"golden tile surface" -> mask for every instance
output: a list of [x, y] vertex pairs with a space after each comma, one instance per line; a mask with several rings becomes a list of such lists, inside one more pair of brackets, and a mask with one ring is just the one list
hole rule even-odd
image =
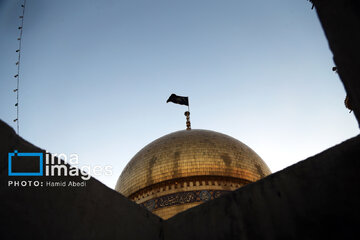
[[154, 141], [146, 146], [136, 154], [126, 166], [118, 180], [115, 189], [127, 197], [147, 187], [166, 181], [196, 176], [222, 176], [243, 179], [252, 182], [256, 181], [270, 174], [271, 172], [266, 164], [253, 150], [241, 142], [229, 136], [214, 131], [193, 129], [178, 131], [164, 136]]
[[152, 212], [157, 215], [166, 220], [167, 219], [174, 216], [175, 215], [188, 209], [196, 206], [202, 204], [198, 202], [193, 203], [185, 204], [175, 206], [171, 206], [166, 208], [159, 209]]

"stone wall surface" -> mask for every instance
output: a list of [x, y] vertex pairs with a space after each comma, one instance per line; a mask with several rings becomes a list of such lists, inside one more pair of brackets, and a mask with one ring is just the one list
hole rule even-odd
[[360, 1], [356, 0], [311, 0], [314, 4], [320, 21], [326, 36], [328, 40], [329, 46], [334, 56], [334, 61], [337, 67], [339, 75], [343, 83], [347, 93], [350, 96], [353, 108], [359, 124], [360, 126], [360, 56]]
[[[360, 213], [360, 157], [360, 136], [348, 140], [317, 155], [269, 176], [257, 182], [249, 184], [231, 193], [188, 210], [164, 221], [92, 178], [88, 182], [86, 187], [78, 188], [12, 188], [7, 186], [7, 153], [16, 149], [23, 152], [41, 150], [17, 136], [13, 130], [4, 123], [0, 121], [0, 141], [1, 167], [0, 184], [0, 223], [1, 239], [18, 239], [22, 238], [41, 239], [162, 239], [170, 240], [183, 239], [317, 239], [329, 238], [352, 239], [358, 238], [360, 230], [357, 226]], [[67, 177], [60, 177], [56, 180], [63, 180]]]
[[220, 198], [208, 202], [179, 214], [164, 222], [164, 236], [166, 240], [189, 239], [325, 239], [358, 239], [360, 235], [360, 229], [357, 225], [359, 221], [360, 209], [360, 135], [323, 152], [315, 156], [305, 160], [254, 183], [249, 184]]
[[[87, 181], [86, 187], [9, 187], [7, 181], [17, 179], [25, 180], [56, 181], [63, 181], [71, 179], [66, 177], [14, 177], [8, 176], [7, 168], [8, 164], [8, 153], [17, 150], [21, 152], [36, 152], [43, 151], [17, 136], [15, 132], [6, 124], [0, 120], [0, 239], [161, 239], [161, 219], [126, 198], [93, 178]], [[71, 180], [82, 182], [81, 177], [72, 177]]]

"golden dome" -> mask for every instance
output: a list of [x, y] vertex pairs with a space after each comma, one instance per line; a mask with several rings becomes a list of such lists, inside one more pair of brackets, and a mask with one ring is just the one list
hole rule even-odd
[[270, 174], [270, 170], [263, 160], [249, 147], [237, 140], [227, 135], [207, 130], [182, 130], [164, 136], [150, 143], [137, 153], [126, 166], [118, 180], [115, 188], [118, 192], [144, 206], [162, 218], [166, 219], [179, 212], [208, 200], [215, 198], [226, 192], [234, 190], [248, 183], [256, 181]]

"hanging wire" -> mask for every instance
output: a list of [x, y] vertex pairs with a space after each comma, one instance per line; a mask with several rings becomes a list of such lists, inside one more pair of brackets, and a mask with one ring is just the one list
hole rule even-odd
[[22, 15], [18, 17], [21, 19], [21, 23], [19, 27], [18, 28], [20, 31], [19, 37], [17, 39], [19, 43], [19, 46], [17, 50], [16, 51], [18, 54], [18, 59], [16, 63], [15, 63], [17, 66], [17, 72], [14, 76], [14, 78], [17, 80], [16, 89], [13, 90], [14, 93], [16, 93], [16, 105], [15, 103], [16, 111], [16, 119], [12, 120], [17, 123], [17, 133], [19, 136], [19, 94], [20, 74], [20, 67], [21, 53], [22, 37], [23, 31], [23, 27], [25, 11], [26, 0], [24, 0], [23, 3], [22, 5], [21, 3], [22, 11]]

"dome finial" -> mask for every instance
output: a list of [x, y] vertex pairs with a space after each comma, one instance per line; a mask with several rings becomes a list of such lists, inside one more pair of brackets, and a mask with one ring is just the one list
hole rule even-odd
[[183, 114], [186, 116], [186, 128], [187, 126], [186, 130], [191, 130], [190, 116], [190, 112], [188, 111], [187, 111]]

